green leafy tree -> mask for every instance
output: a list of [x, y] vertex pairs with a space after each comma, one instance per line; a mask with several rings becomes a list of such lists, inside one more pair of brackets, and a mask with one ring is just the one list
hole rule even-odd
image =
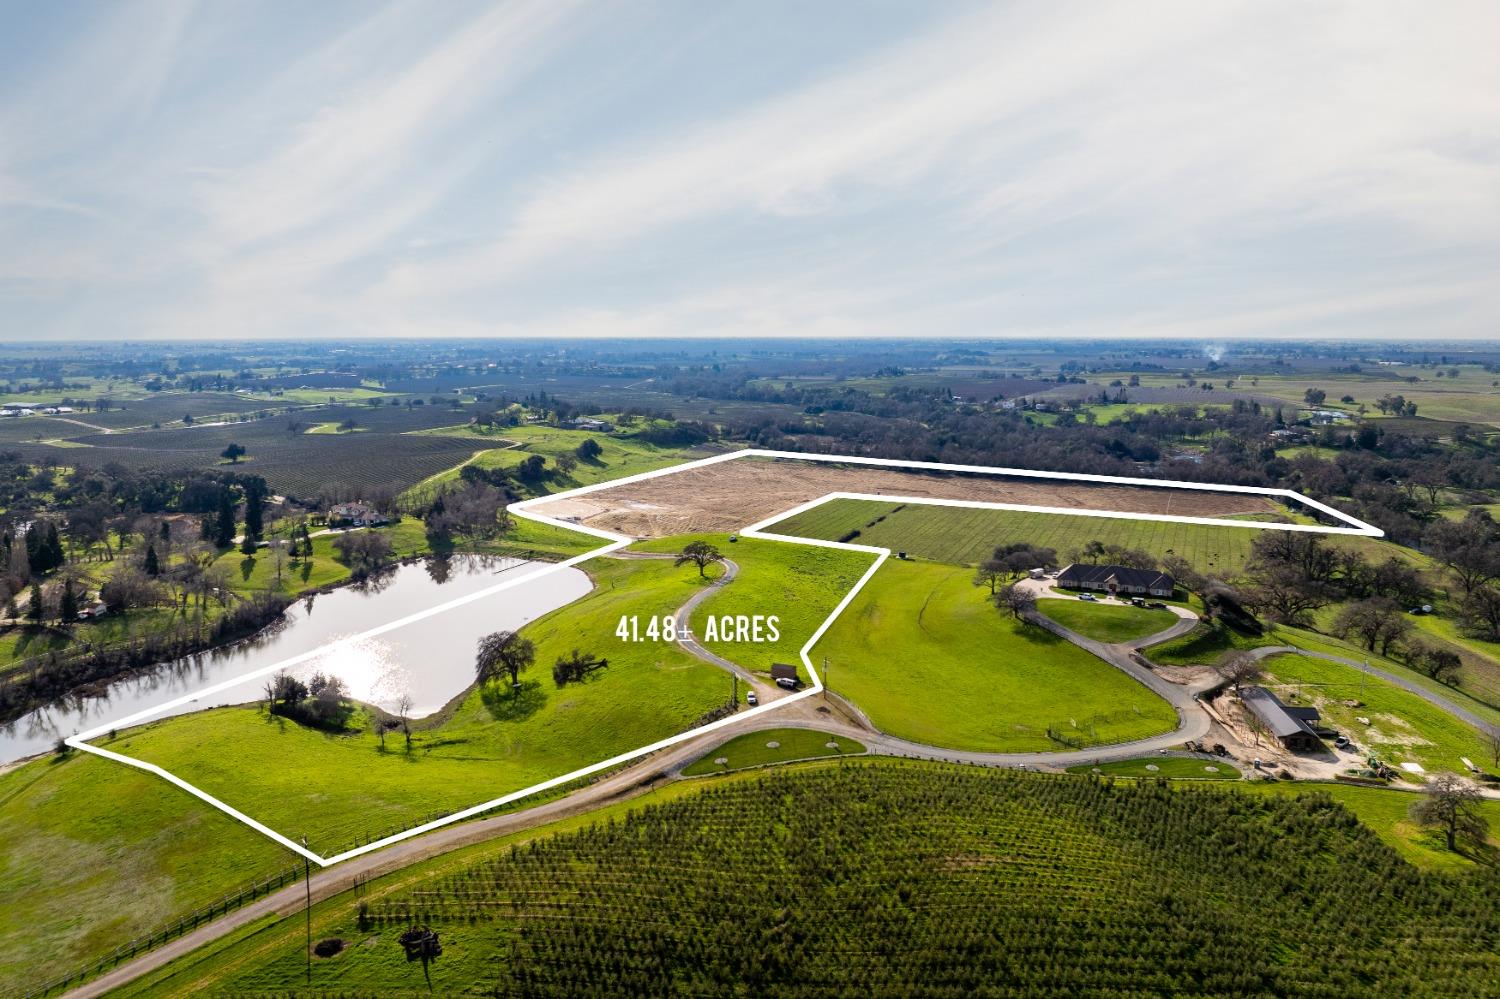
[[256, 477], [245, 481], [245, 533], [258, 541], [264, 536], [264, 505], [267, 489], [263, 479]]
[[152, 577], [156, 577], [160, 575], [161, 569], [159, 559], [154, 545], [148, 545], [145, 557], [144, 564], [144, 569], [147, 575]]
[[59, 615], [62, 622], [66, 627], [77, 621], [79, 609], [77, 594], [74, 589], [72, 579], [65, 579], [59, 606]]
[[217, 548], [229, 548], [233, 542], [236, 524], [235, 505], [231, 491], [227, 486], [220, 490], [219, 506], [215, 523], [213, 540]]
[[44, 605], [40, 586], [34, 582], [31, 587], [27, 612], [27, 616], [33, 623], [39, 623], [44, 617]]
[[225, 458], [232, 464], [237, 464], [240, 458], [244, 456], [247, 452], [244, 447], [236, 443], [230, 443], [221, 453], [221, 457]]

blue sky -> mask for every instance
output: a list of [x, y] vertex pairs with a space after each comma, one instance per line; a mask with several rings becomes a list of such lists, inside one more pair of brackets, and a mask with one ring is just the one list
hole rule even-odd
[[1500, 336], [1500, 5], [1492, 3], [925, 3], [522, 3], [10, 2], [0, 13], [0, 335], [3, 339], [360, 336], [1120, 336], [1457, 338]]

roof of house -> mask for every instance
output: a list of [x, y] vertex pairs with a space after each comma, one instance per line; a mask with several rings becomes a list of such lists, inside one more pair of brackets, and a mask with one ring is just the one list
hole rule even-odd
[[793, 665], [781, 663], [773, 663], [771, 669], [771, 676], [773, 680], [777, 680], [785, 678], [796, 680], [798, 676], [797, 668]]
[[1059, 575], [1059, 581], [1074, 580], [1102, 585], [1106, 584], [1111, 577], [1122, 586], [1142, 587], [1148, 589], [1173, 589], [1176, 583], [1171, 575], [1157, 570], [1147, 570], [1115, 565], [1097, 565], [1074, 563], [1066, 567]]
[[1290, 708], [1284, 704], [1270, 691], [1260, 686], [1249, 686], [1242, 689], [1240, 696], [1245, 705], [1265, 724], [1275, 737], [1284, 738], [1300, 733], [1316, 737], [1315, 733], [1308, 722], [1318, 720], [1318, 713], [1315, 708], [1298, 707]]

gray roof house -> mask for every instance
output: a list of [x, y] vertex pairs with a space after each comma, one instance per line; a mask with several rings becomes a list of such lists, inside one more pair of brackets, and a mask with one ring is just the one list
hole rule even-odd
[[1287, 748], [1295, 752], [1312, 752], [1322, 748], [1322, 743], [1311, 725], [1321, 718], [1316, 708], [1284, 705], [1271, 691], [1259, 686], [1249, 686], [1242, 689], [1240, 696], [1247, 709]]
[[1175, 588], [1175, 580], [1169, 574], [1156, 570], [1147, 570], [1114, 565], [1097, 565], [1074, 563], [1061, 570], [1056, 583], [1062, 587], [1112, 593], [1145, 594], [1163, 597], [1171, 597]]

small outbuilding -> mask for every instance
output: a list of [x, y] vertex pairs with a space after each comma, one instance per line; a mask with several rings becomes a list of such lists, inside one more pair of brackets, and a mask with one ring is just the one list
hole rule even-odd
[[777, 685], [787, 689], [795, 689], [800, 683], [798, 672], [794, 665], [781, 663], [774, 663], [771, 668], [771, 678]]
[[1315, 752], [1324, 747], [1312, 726], [1321, 718], [1316, 708], [1285, 705], [1270, 690], [1257, 686], [1249, 686], [1242, 689], [1240, 696], [1247, 709], [1260, 721], [1283, 746], [1294, 752]]

